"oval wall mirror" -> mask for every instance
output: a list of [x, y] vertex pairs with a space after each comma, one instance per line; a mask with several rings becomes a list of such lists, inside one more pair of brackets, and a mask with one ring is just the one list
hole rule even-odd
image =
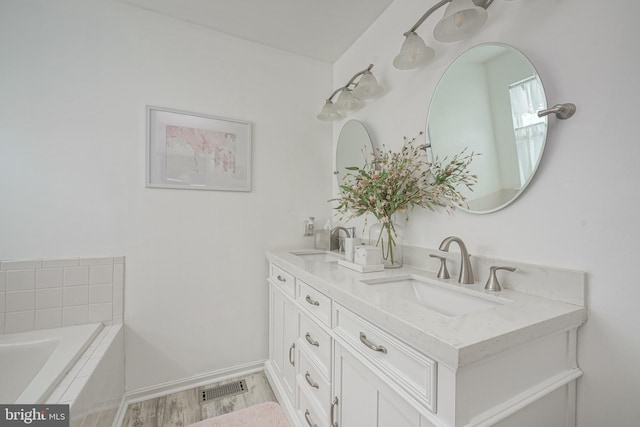
[[429, 110], [426, 129], [428, 144], [431, 148], [431, 156], [442, 161], [446, 157], [451, 158], [466, 148], [468, 152], [480, 153], [470, 165], [471, 172], [477, 175], [478, 181], [473, 190], [459, 189], [466, 198], [466, 205], [459, 208], [472, 213], [489, 213], [503, 208], [512, 202], [523, 192], [535, 173], [543, 153], [547, 134], [548, 117], [538, 118], [537, 111], [548, 108], [542, 83], [533, 65], [524, 54], [512, 47], [502, 44], [489, 43], [476, 46], [461, 54], [447, 69], [435, 90]]
[[336, 153], [336, 169], [334, 172], [340, 186], [347, 173], [346, 167], [360, 167], [364, 166], [365, 160], [370, 156], [373, 151], [373, 146], [369, 134], [363, 124], [357, 120], [350, 120], [343, 125], [337, 142]]

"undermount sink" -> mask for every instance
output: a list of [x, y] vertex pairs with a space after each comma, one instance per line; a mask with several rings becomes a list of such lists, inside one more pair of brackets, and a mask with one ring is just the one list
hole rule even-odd
[[480, 294], [462, 288], [454, 289], [445, 284], [435, 284], [422, 277], [412, 275], [400, 277], [363, 280], [362, 282], [376, 287], [375, 289], [389, 296], [411, 301], [447, 316], [456, 316], [496, 307], [509, 302], [507, 299]]
[[318, 262], [336, 262], [345, 258], [342, 255], [337, 253], [325, 251], [299, 251], [295, 252], [290, 253], [307, 261]]

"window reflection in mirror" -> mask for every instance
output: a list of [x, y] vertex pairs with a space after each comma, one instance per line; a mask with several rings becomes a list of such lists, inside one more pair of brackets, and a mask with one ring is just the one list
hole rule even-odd
[[466, 206], [460, 206], [464, 210], [476, 213], [487, 213], [503, 208], [520, 195], [535, 173], [543, 152], [547, 131], [547, 118], [537, 118], [537, 111], [546, 108], [546, 99], [541, 81], [531, 62], [519, 51], [509, 46], [500, 44], [482, 44], [469, 50], [456, 59], [444, 74], [437, 87], [431, 102], [427, 125], [427, 132], [433, 156], [439, 159], [449, 158], [467, 148], [479, 154], [470, 165], [471, 172], [478, 175], [478, 182], [473, 191], [461, 190], [467, 199]]
[[516, 149], [520, 174], [520, 183], [521, 187], [525, 185], [528, 179], [533, 173], [539, 158], [542, 154], [546, 132], [546, 119], [537, 116], [537, 111], [546, 108], [546, 103], [543, 89], [538, 77], [534, 75], [519, 82], [509, 85], [509, 92]]

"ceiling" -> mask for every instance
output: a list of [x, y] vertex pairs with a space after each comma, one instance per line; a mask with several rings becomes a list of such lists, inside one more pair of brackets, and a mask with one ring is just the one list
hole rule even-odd
[[131, 5], [213, 29], [231, 35], [295, 54], [330, 63], [334, 63], [394, 0], [117, 0]]

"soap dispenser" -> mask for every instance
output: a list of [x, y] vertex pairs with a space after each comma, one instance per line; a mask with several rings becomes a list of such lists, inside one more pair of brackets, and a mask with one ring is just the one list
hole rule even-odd
[[305, 229], [304, 236], [314, 236], [315, 232], [315, 222], [314, 224], [315, 217], [309, 217], [305, 222]]

